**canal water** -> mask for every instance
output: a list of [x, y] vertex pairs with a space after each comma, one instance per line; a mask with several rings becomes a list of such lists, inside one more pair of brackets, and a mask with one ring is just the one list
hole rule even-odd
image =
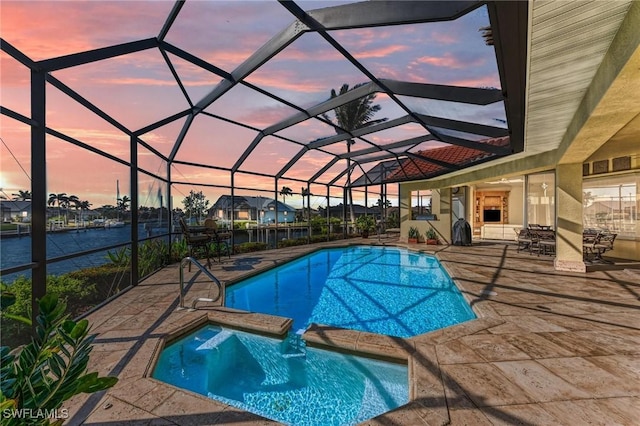
[[[121, 228], [99, 228], [72, 230], [64, 232], [47, 232], [47, 248], [48, 258], [53, 258], [107, 246], [126, 243], [130, 240], [131, 229], [129, 224]], [[1, 238], [0, 243], [0, 269], [22, 265], [30, 262], [31, 256], [31, 237], [26, 235], [19, 237]], [[57, 275], [84, 268], [102, 265], [109, 262], [107, 250], [59, 262], [51, 263], [47, 266], [47, 273]], [[247, 231], [236, 231], [234, 237], [236, 245], [247, 241], [267, 243], [271, 247], [275, 246], [276, 240], [287, 238], [296, 238], [306, 236], [306, 229], [286, 230], [279, 230], [276, 238], [273, 230], [269, 233], [253, 230]], [[31, 270], [1, 276], [3, 282], [10, 283], [19, 275], [31, 276]], [[142, 239], [149, 235], [144, 223], [139, 224], [139, 234]], [[160, 234], [160, 230], [153, 230], [154, 235]], [[180, 238], [177, 234], [171, 238]]]
[[[47, 248], [48, 258], [53, 258], [88, 250], [129, 242], [131, 230], [129, 225], [119, 228], [98, 228], [73, 230], [62, 232], [47, 232]], [[4, 238], [0, 239], [0, 264], [2, 269], [29, 263], [31, 258], [31, 237], [27, 236]], [[47, 273], [56, 275], [88, 267], [101, 265], [109, 262], [106, 250], [76, 258], [49, 264], [47, 268]], [[30, 276], [30, 269], [19, 273], [2, 276], [2, 281], [9, 284], [18, 275]], [[146, 235], [143, 226], [140, 225], [141, 236]]]

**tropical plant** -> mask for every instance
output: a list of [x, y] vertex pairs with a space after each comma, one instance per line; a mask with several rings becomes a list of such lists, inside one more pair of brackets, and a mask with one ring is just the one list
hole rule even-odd
[[[80, 199], [75, 195], [69, 195], [67, 199], [68, 207], [69, 207], [73, 206], [76, 211], [76, 218], [77, 218], [77, 211], [79, 208], [80, 203]], [[77, 219], [76, 219], [76, 223], [77, 223]]]
[[392, 202], [387, 199], [383, 201], [382, 198], [379, 198], [376, 203], [376, 207], [377, 206], [382, 209], [384, 208], [388, 208], [392, 206]]
[[82, 200], [84, 201], [80, 201], [79, 204], [81, 219], [83, 222], [84, 224], [84, 212], [88, 210], [92, 204], [88, 201], [86, 200]]
[[[10, 285], [0, 282], [0, 290], [2, 294], [2, 303], [0, 307], [0, 323], [2, 331], [2, 339], [3, 343], [9, 342], [13, 345], [27, 344], [29, 336], [32, 288], [32, 279], [21, 275], [16, 278]], [[96, 289], [95, 280], [86, 280], [71, 276], [67, 274], [61, 275], [48, 275], [46, 279], [47, 292], [64, 300], [69, 310], [70, 315], [77, 316], [86, 311], [86, 306], [93, 302]]]
[[419, 239], [420, 235], [419, 229], [417, 227], [413, 227], [413, 226], [409, 228], [408, 233], [408, 238], [411, 239]]
[[113, 265], [120, 267], [125, 267], [129, 265], [131, 261], [131, 249], [128, 247], [124, 247], [117, 249], [113, 251], [107, 251], [107, 257]]
[[58, 217], [62, 217], [62, 208], [67, 206], [68, 200], [66, 193], [50, 193], [49, 196], [47, 204], [51, 206], [55, 206], [57, 203], [58, 209]]
[[357, 227], [364, 233], [368, 233], [374, 230], [376, 224], [375, 219], [373, 216], [369, 215], [362, 215], [357, 218], [355, 223]]
[[126, 195], [125, 195], [120, 198], [117, 199], [117, 208], [118, 212], [122, 212], [124, 214], [128, 209], [130, 201], [131, 202], [130, 198]]
[[282, 197], [283, 199], [283, 203], [285, 203], [286, 197], [289, 196], [293, 195], [293, 192], [291, 188], [286, 186], [283, 186], [280, 191], [279, 193]]
[[16, 200], [21, 201], [31, 200], [32, 198], [31, 191], [27, 190], [18, 190], [18, 193], [15, 193], [11, 194], [14, 198], [12, 199]]
[[437, 234], [435, 230], [431, 227], [426, 231], [425, 236], [428, 240], [433, 240], [437, 239]]
[[303, 216], [304, 217], [306, 216], [305, 209], [305, 196], [309, 202], [307, 203], [307, 207], [310, 207], [310, 201], [309, 197], [313, 195], [308, 188], [301, 187], [302, 202]]
[[[87, 367], [95, 335], [89, 335], [89, 322], [85, 319], [77, 321], [70, 320], [66, 310], [66, 304], [55, 295], [47, 294], [38, 301], [39, 313], [36, 319], [36, 332], [30, 343], [13, 352], [9, 346], [1, 346], [0, 351], [1, 364], [0, 371], [0, 410], [3, 414], [3, 425], [50, 425], [49, 417], [60, 409], [65, 401], [79, 393], [92, 393], [108, 389], [117, 383], [117, 377], [99, 377], [97, 372], [87, 373]], [[23, 413], [26, 409], [33, 414], [29, 419], [22, 415], [13, 417], [5, 413]], [[63, 423], [60, 418], [57, 423]]]
[[[138, 250], [138, 276], [143, 277], [167, 264], [170, 258], [172, 248], [177, 254], [173, 261], [177, 262], [188, 255], [188, 249], [185, 241], [184, 244], [180, 243], [181, 240], [174, 242], [175, 248], [170, 246], [165, 242], [159, 239], [147, 240], [140, 244]], [[122, 248], [107, 252], [107, 257], [113, 266], [121, 268], [128, 268], [131, 263], [131, 251], [130, 247], [122, 247]]]
[[[362, 97], [346, 103], [334, 108], [335, 120], [334, 126], [337, 134], [349, 133], [357, 129], [384, 122], [388, 118], [376, 119], [372, 119], [381, 108], [379, 104], [372, 105], [377, 93], [370, 93]], [[353, 201], [351, 185], [351, 161], [350, 156], [347, 156], [347, 185], [349, 201], [350, 218], [352, 223], [355, 221], [353, 208]], [[338, 93], [333, 89], [331, 90], [330, 99], [344, 95], [351, 90], [355, 90], [367, 83], [361, 83], [355, 85], [350, 89], [348, 84], [343, 84]], [[355, 142], [351, 137], [346, 140], [347, 146], [347, 153], [350, 153], [351, 147]], [[328, 121], [333, 122], [327, 114], [323, 114], [323, 118]]]

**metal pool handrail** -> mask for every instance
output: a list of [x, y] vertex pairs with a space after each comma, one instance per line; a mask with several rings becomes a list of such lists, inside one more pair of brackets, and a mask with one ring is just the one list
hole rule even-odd
[[180, 270], [179, 274], [180, 278], [179, 299], [179, 305], [178, 310], [185, 309], [184, 302], [184, 267], [190, 263], [194, 265], [214, 282], [218, 285], [219, 293], [215, 299], [207, 298], [197, 298], [193, 301], [192, 306], [190, 310], [195, 310], [197, 302], [214, 302], [218, 300], [222, 295], [223, 291], [222, 285], [218, 279], [213, 275], [200, 263], [192, 257], [189, 256], [182, 259], [180, 266]]

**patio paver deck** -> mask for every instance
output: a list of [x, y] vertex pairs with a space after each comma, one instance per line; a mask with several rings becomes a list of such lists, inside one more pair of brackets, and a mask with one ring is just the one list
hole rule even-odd
[[[574, 425], [578, 424], [637, 425], [640, 420], [640, 271], [635, 264], [582, 274], [554, 271], [552, 259], [516, 252], [516, 245], [482, 243], [470, 247], [414, 245], [410, 247], [434, 251], [478, 315], [479, 319], [405, 340], [321, 326], [314, 327], [305, 334], [306, 340], [409, 360], [411, 403], [364, 423], [370, 425], [468, 424], [481, 425]], [[115, 387], [101, 394], [77, 396], [66, 405], [71, 416], [67, 424], [203, 425], [209, 424], [260, 425], [274, 422], [146, 377], [162, 338], [184, 326], [210, 320], [233, 323], [234, 313], [204, 305], [196, 312], [178, 311], [178, 265], [171, 265], [88, 316], [97, 337], [89, 368], [103, 374], [116, 375], [121, 379]], [[224, 283], [259, 271], [316, 249], [317, 245], [238, 255], [214, 264], [211, 272]], [[196, 297], [213, 297], [217, 290], [204, 276], [186, 272], [186, 278], [192, 280], [185, 300], [188, 305]], [[244, 326], [277, 333], [282, 320], [256, 315]], [[377, 243], [377, 239], [349, 241]]]

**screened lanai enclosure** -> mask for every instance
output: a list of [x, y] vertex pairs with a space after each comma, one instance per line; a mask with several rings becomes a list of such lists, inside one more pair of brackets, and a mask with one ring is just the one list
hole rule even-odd
[[2, 2], [2, 171], [3, 219], [8, 214], [24, 237], [2, 240], [2, 280], [9, 284], [22, 275], [32, 280], [34, 298], [44, 294], [52, 276], [92, 277], [103, 288], [94, 302], [98, 303], [174, 260], [174, 245], [180, 241], [178, 218], [195, 225], [210, 216], [230, 232], [231, 247], [238, 251], [248, 247], [275, 248], [289, 240], [321, 241], [357, 233], [354, 218], [372, 214], [381, 226], [398, 226], [398, 182], [439, 176], [524, 150], [523, 128], [527, 13], [527, 2], [441, 1], [194, 1]]

